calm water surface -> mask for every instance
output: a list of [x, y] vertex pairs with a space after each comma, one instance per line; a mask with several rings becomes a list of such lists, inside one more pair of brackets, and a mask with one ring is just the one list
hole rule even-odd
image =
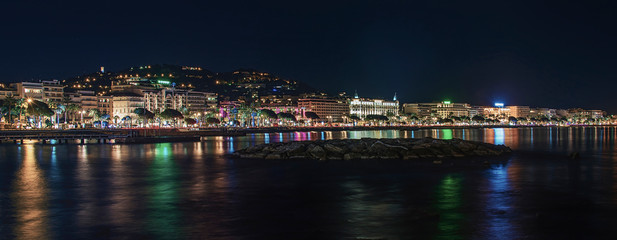
[[[248, 135], [244, 137], [213, 137], [204, 142], [127, 145], [99, 144], [74, 145], [25, 143], [21, 145], [0, 144], [0, 239], [354, 239], [358, 238], [379, 239], [611, 239], [617, 238], [617, 129], [613, 127], [569, 128], [444, 129], [436, 130], [396, 131], [304, 132]], [[266, 142], [367, 137], [390, 138], [417, 138], [426, 136], [448, 139], [459, 138], [506, 145], [516, 150], [507, 163], [488, 167], [446, 167], [420, 166], [402, 161], [283, 161], [232, 159], [224, 155], [237, 149]], [[567, 157], [572, 152], [580, 152], [581, 159], [574, 160]]]

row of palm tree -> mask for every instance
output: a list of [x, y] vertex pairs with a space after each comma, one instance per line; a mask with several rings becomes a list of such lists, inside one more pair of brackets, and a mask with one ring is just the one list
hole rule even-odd
[[467, 124], [499, 124], [522, 125], [537, 125], [539, 124], [544, 125], [585, 124], [605, 124], [614, 122], [614, 118], [608, 117], [593, 118], [588, 116], [577, 116], [567, 117], [563, 116], [559, 117], [537, 116], [523, 117], [515, 118], [517, 117], [508, 117], [486, 116], [477, 115], [472, 117], [464, 116], [451, 116], [443, 118], [431, 116], [419, 117], [414, 114], [404, 116], [402, 122], [409, 124], [452, 124], [456, 123]]
[[[154, 113], [145, 108], [137, 108], [132, 112], [138, 116], [138, 122], [142, 127], [150, 123], [151, 120], [154, 120], [160, 127], [163, 120], [169, 120], [173, 126], [178, 126], [178, 120], [184, 119], [187, 124], [191, 125], [196, 123], [196, 120], [189, 118], [185, 118], [184, 114], [177, 110], [173, 109], [167, 109], [159, 113]], [[133, 122], [131, 118], [127, 116], [123, 121]]]
[[21, 119], [24, 115], [28, 120], [28, 116], [32, 121], [37, 123], [40, 128], [44, 122], [47, 126], [51, 123], [50, 119], [45, 119], [51, 117], [55, 113], [48, 104], [37, 100], [20, 98], [15, 98], [12, 96], [8, 96], [7, 98], [0, 100], [0, 119], [4, 119], [8, 123], [12, 125], [16, 116], [18, 120], [20, 125], [24, 125]]
[[[61, 122], [61, 116], [63, 115], [64, 124], [67, 124], [70, 115], [72, 118], [71, 122], [76, 123], [76, 115], [82, 111], [81, 107], [77, 104], [71, 102], [70, 98], [66, 97], [60, 101], [43, 102], [38, 100], [26, 98], [16, 98], [11, 95], [4, 99], [0, 99], [0, 120], [3, 119], [5, 123], [13, 125], [17, 122], [19, 127], [26, 125], [30, 125], [30, 122], [36, 122], [39, 128], [51, 126], [53, 122], [60, 124]], [[87, 116], [92, 118], [93, 123], [101, 123], [109, 118], [109, 115], [102, 113], [98, 109], [93, 109], [87, 112]], [[29, 122], [23, 122], [22, 118], [23, 118], [32, 120]]]

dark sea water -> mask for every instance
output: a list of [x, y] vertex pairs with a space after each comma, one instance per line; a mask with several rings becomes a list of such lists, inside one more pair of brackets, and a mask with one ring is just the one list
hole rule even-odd
[[[21, 145], [0, 144], [0, 239], [617, 239], [617, 156], [616, 151], [617, 129], [613, 127], [563, 128], [450, 129], [406, 131], [310, 132], [256, 134], [240, 137], [216, 137], [200, 142], [126, 145], [104, 144], [42, 144], [27, 142]], [[384, 138], [416, 138], [428, 136], [439, 138], [459, 138], [507, 145], [516, 151], [506, 163], [487, 166], [423, 166], [400, 160], [358, 161], [263, 160], [234, 159], [224, 155], [237, 149], [260, 143], [300, 140], [373, 137]], [[572, 159], [567, 156], [574, 151], [580, 153], [581, 159]]]

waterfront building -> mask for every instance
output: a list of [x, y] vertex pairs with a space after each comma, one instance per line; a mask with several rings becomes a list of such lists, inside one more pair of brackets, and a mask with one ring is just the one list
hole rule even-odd
[[412, 115], [416, 115], [418, 117], [433, 117], [446, 118], [454, 116], [459, 117], [472, 117], [478, 114], [478, 110], [473, 108], [467, 103], [453, 103], [450, 101], [444, 101], [437, 103], [409, 103], [403, 104], [403, 113]]
[[178, 110], [186, 106], [186, 98], [184, 94], [181, 94], [173, 89], [164, 89], [158, 90], [152, 89], [154, 90], [144, 90], [143, 93], [144, 108], [152, 112], [161, 112], [167, 109], [174, 109]]
[[64, 86], [57, 80], [50, 80], [46, 81], [41, 81], [41, 83], [43, 91], [43, 100], [49, 102], [61, 102], [64, 96]]
[[507, 106], [507, 109], [509, 109], [509, 116], [519, 118], [527, 118], [530, 114], [530, 107], [528, 106]]
[[605, 111], [601, 110], [588, 110], [591, 117], [594, 118], [599, 118], [603, 117], [607, 115]]
[[97, 97], [97, 108], [101, 113], [106, 114], [112, 115], [113, 113], [113, 106], [112, 101], [113, 97], [108, 95], [100, 95], [98, 96]]
[[206, 111], [215, 111], [217, 107], [218, 103], [218, 95], [217, 93], [205, 92], [203, 93], [206, 99]]
[[47, 81], [33, 82], [20, 82], [9, 85], [16, 90], [14, 96], [20, 98], [27, 98], [31, 99], [45, 102], [49, 102], [53, 101], [60, 102], [63, 97], [63, 92], [64, 86], [60, 84], [59, 80], [45, 80]]
[[275, 106], [297, 106], [297, 103], [299, 98], [298, 96], [286, 95], [265, 95], [259, 97], [259, 103], [262, 107]]
[[143, 96], [130, 92], [122, 92], [120, 93], [114, 93], [114, 96], [112, 98], [113, 117], [121, 119], [128, 116], [132, 119], [136, 119], [138, 115], [134, 114], [135, 109], [139, 108], [143, 108], [144, 106]]
[[557, 116], [556, 115], [556, 111], [555, 109], [543, 108], [531, 108], [530, 111], [529, 116], [538, 118], [539, 117], [545, 117], [549, 118]]
[[483, 115], [487, 117], [491, 117], [501, 119], [506, 118], [510, 116], [510, 108], [502, 107], [492, 107], [484, 106], [482, 107], [483, 111]]
[[80, 106], [81, 110], [86, 112], [87, 113], [92, 110], [97, 109], [98, 109], [98, 99], [94, 91], [80, 90], [74, 93], [67, 93], [67, 97], [68, 96], [71, 98], [71, 102], [78, 104]]
[[259, 97], [259, 103], [260, 109], [268, 109], [273, 111], [277, 113], [285, 112], [287, 113], [291, 113], [295, 115], [299, 114], [298, 105], [298, 96], [286, 95], [267, 95]]
[[4, 99], [10, 96], [17, 97], [17, 93], [16, 89], [12, 88], [0, 88], [0, 99]]
[[[349, 106], [350, 110], [349, 114], [352, 116], [356, 116], [362, 118], [366, 117], [368, 115], [379, 115], [386, 116], [390, 114], [397, 116], [399, 115], [399, 103], [397, 100], [389, 101], [381, 99], [377, 99], [359, 98], [357, 92], [352, 100], [350, 101]], [[396, 99], [396, 96], [393, 98]]]
[[17, 92], [17, 96], [20, 98], [27, 98], [40, 101], [43, 101], [43, 88], [42, 83], [38, 82], [18, 82], [20, 83], [15, 83], [11, 85], [16, 87]]
[[477, 115], [482, 115], [483, 113], [483, 108], [478, 106], [471, 106], [469, 109], [469, 117], [472, 118]]
[[168, 108], [195, 114], [213, 110], [215, 108], [216, 98], [216, 94], [183, 89], [169, 88], [164, 88], [162, 89], [152, 89], [150, 90], [142, 89], [144, 106], [147, 109], [152, 112], [161, 112]]
[[319, 116], [321, 121], [336, 122], [340, 122], [344, 121], [344, 117], [348, 116], [350, 110], [349, 105], [346, 100], [331, 98], [305, 98], [301, 99], [298, 99], [298, 110], [301, 116], [305, 119], [305, 112], [314, 112]]
[[258, 107], [261, 109], [266, 109], [274, 111], [276, 113], [282, 113], [280, 112], [290, 113], [296, 115], [297, 115], [300, 113], [299, 109], [297, 105], [293, 106], [292, 105], [274, 104], [268, 104], [270, 105]]
[[606, 112], [601, 110], [587, 110], [579, 108], [574, 108], [576, 109], [568, 109], [568, 113], [573, 117], [577, 117], [582, 118], [582, 117], [593, 118], [600, 118], [606, 116]]
[[212, 97], [213, 93], [209, 93], [191, 90], [186, 90], [185, 95], [186, 93], [187, 108], [189, 112], [196, 113], [201, 113], [206, 111], [211, 110], [211, 101], [213, 101], [208, 98]]
[[440, 103], [438, 103], [432, 110], [431, 108], [431, 112], [435, 114], [435, 116], [442, 118], [454, 117], [468, 117], [469, 115], [470, 105], [466, 103], [453, 103], [449, 101], [444, 101]]
[[407, 103], [403, 104], [403, 113], [410, 115], [414, 115], [421, 118], [422, 117], [427, 117], [431, 116], [432, 109], [436, 107], [438, 103]]

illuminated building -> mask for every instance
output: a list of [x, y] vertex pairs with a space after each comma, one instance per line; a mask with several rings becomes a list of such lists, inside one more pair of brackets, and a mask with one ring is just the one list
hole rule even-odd
[[131, 117], [132, 119], [136, 119], [138, 115], [134, 114], [135, 109], [139, 108], [143, 108], [144, 106], [143, 96], [134, 93], [128, 92], [122, 93], [115, 93], [112, 99], [113, 116], [121, 119], [127, 116]]
[[98, 109], [98, 99], [94, 91], [78, 90], [80, 91], [74, 92], [67, 92], [66, 95], [67, 96], [72, 100], [70, 101], [79, 105], [82, 111], [89, 112], [89, 111], [94, 109]]
[[431, 116], [432, 110], [433, 108], [437, 107], [437, 103], [406, 103], [404, 104], [403, 105], [403, 113], [417, 116], [418, 117], [426, 117]]
[[286, 95], [266, 95], [264, 96], [260, 96], [259, 98], [259, 102], [262, 107], [275, 106], [297, 106], [298, 96]]
[[531, 108], [530, 111], [529, 116], [534, 117], [548, 117], [548, 118], [556, 116], [556, 111], [555, 109], [543, 108]]
[[466, 117], [470, 116], [470, 105], [466, 103], [453, 103], [449, 101], [444, 101], [438, 104], [430, 111], [436, 114], [434, 115], [441, 118], [446, 118], [455, 116], [457, 117], [461, 117], [465, 116]]
[[101, 113], [106, 114], [112, 115], [113, 113], [113, 106], [112, 101], [113, 97], [111, 96], [104, 95], [101, 95], [97, 96], [97, 108]]
[[492, 107], [484, 106], [483, 109], [483, 115], [489, 117], [505, 118], [510, 116], [510, 110], [509, 108], [499, 107]]
[[19, 83], [15, 83], [14, 86], [16, 87], [19, 98], [29, 98], [35, 100], [43, 101], [43, 90], [42, 83], [30, 82], [21, 82]]
[[605, 116], [606, 116], [606, 112], [601, 110], [585, 110], [580, 108], [576, 108], [574, 109], [568, 109], [568, 112], [570, 116], [575, 117], [582, 117], [599, 118]]
[[36, 100], [43, 101], [47, 102], [52, 101], [60, 102], [63, 98], [64, 86], [62, 86], [58, 80], [48, 80], [50, 81], [30, 82], [22, 82], [10, 84], [16, 89], [16, 97], [23, 98], [28, 98]]
[[217, 93], [213, 93], [205, 92], [204, 95], [206, 98], [206, 107], [210, 112], [210, 110], [214, 110], [217, 108], [218, 102], [218, 95]]
[[298, 112], [300, 112], [297, 105], [296, 106], [284, 105], [270, 104], [272, 105], [265, 106], [261, 106], [260, 109], [266, 109], [274, 111], [276, 113], [286, 112], [287, 113], [291, 113], [295, 115], [300, 113]]
[[298, 105], [298, 96], [286, 95], [268, 95], [264, 96], [260, 96], [259, 100], [259, 104], [261, 109], [268, 109], [273, 111], [277, 113], [284, 112], [295, 114], [299, 114]]
[[301, 116], [306, 118], [305, 113], [308, 112], [314, 112], [319, 116], [322, 121], [335, 122], [341, 122], [344, 120], [343, 116], [348, 116], [349, 112], [349, 105], [345, 100], [329, 98], [305, 98], [303, 99], [298, 99], [298, 110]]
[[58, 102], [62, 101], [63, 98], [64, 86], [62, 86], [58, 80], [52, 80], [50, 81], [41, 81], [41, 82], [43, 89], [43, 100], [46, 101], [53, 101]]
[[468, 103], [454, 103], [448, 100], [437, 103], [411, 103], [403, 104], [403, 112], [406, 114], [414, 114], [418, 117], [433, 117], [446, 118], [454, 116], [459, 117], [464, 117], [462, 116], [471, 117], [477, 115], [477, 110], [473, 109]]
[[10, 96], [17, 96], [17, 92], [16, 89], [8, 88], [0, 88], [0, 99], [3, 99]]
[[368, 115], [378, 115], [387, 116], [389, 113], [398, 116], [399, 114], [399, 102], [395, 100], [396, 101], [389, 101], [381, 99], [377, 99], [359, 98], [356, 92], [354, 97], [349, 104], [350, 112], [349, 112], [351, 116], [356, 116], [362, 118], [366, 117]]
[[507, 109], [509, 109], [509, 116], [519, 118], [525, 118], [529, 116], [530, 114], [530, 107], [528, 106], [507, 106]]
[[216, 94], [183, 89], [167, 88], [162, 89], [150, 90], [143, 90], [143, 95], [144, 107], [150, 111], [155, 112], [161, 112], [167, 109], [183, 110], [185, 107], [188, 112], [195, 113], [199, 113], [207, 111], [212, 111], [216, 105]]

